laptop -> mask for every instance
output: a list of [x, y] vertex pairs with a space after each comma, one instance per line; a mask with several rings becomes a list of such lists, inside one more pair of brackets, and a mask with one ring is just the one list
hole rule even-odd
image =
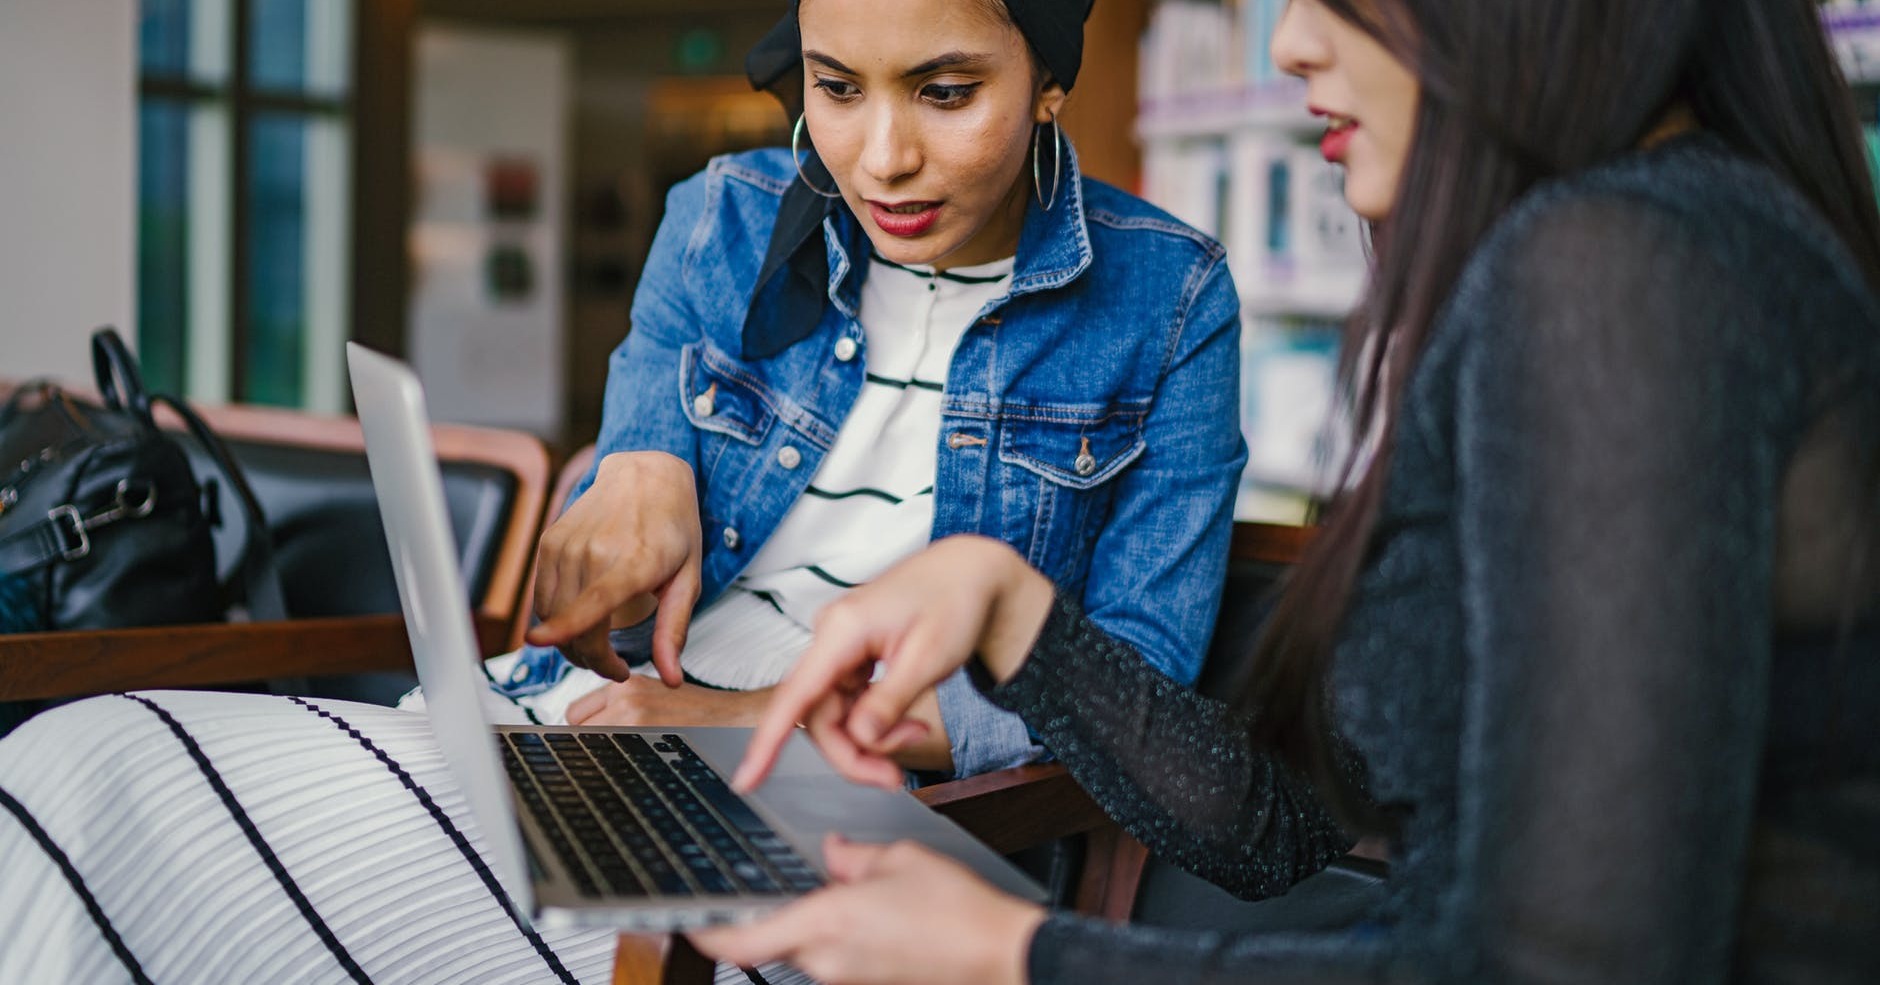
[[801, 733], [792, 737], [766, 785], [741, 797], [727, 784], [749, 740], [750, 729], [492, 726], [483, 714], [483, 676], [420, 383], [405, 364], [349, 342], [347, 356], [359, 418], [431, 727], [483, 840], [485, 857], [518, 910], [542, 927], [600, 927], [641, 932], [668, 932], [751, 919], [821, 885], [826, 875], [820, 845], [830, 831], [861, 841], [914, 840], [956, 859], [1005, 892], [1040, 902], [1046, 894], [1028, 876], [910, 795], [850, 784], [835, 772]]

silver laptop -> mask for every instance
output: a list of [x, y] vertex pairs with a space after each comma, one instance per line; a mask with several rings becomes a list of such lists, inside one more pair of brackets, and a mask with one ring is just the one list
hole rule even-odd
[[348, 364], [404, 613], [433, 731], [483, 838], [487, 861], [519, 909], [545, 927], [590, 926], [660, 932], [749, 919], [823, 883], [822, 839], [829, 831], [863, 841], [915, 840], [956, 859], [1008, 893], [1039, 902], [1044, 892], [1022, 872], [909, 795], [853, 785], [841, 778], [800, 734], [791, 739], [769, 781], [754, 794], [739, 797], [727, 785], [749, 739], [749, 729], [492, 726], [482, 714], [483, 677], [420, 383], [408, 366], [349, 342]]

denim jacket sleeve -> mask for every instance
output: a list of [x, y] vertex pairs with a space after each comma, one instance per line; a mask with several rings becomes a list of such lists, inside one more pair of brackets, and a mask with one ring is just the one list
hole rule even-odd
[[[626, 451], [663, 451], [697, 468], [697, 442], [681, 408], [678, 389], [680, 350], [697, 335], [684, 278], [685, 256], [702, 220], [707, 176], [701, 175], [675, 186], [668, 195], [666, 215], [658, 230], [633, 301], [629, 334], [610, 356], [595, 463], [573, 489], [568, 502], [580, 498], [594, 482], [600, 460], [609, 454]], [[526, 646], [511, 678], [498, 687], [511, 697], [537, 693], [561, 681], [571, 666], [555, 648]], [[614, 641], [631, 661], [642, 651], [650, 658], [650, 635], [644, 631], [615, 633]]]
[[941, 719], [947, 733], [955, 777], [965, 777], [1026, 764], [1042, 758], [1046, 752], [1019, 715], [997, 708], [977, 689], [964, 671], [958, 671], [942, 682], [936, 690]]
[[[632, 304], [630, 332], [610, 357], [596, 459], [622, 451], [664, 451], [698, 467], [695, 434], [684, 415], [677, 386], [681, 348], [697, 338], [699, 321], [686, 290], [685, 263], [691, 239], [697, 234], [704, 206], [706, 175], [701, 175], [675, 186], [667, 198], [667, 211], [655, 237]], [[572, 494], [577, 498], [591, 485], [594, 475], [591, 470]]]
[[[1128, 642], [1158, 671], [1181, 684], [1192, 685], [1199, 675], [1219, 604], [1231, 531], [1234, 492], [1247, 457], [1238, 419], [1240, 305], [1225, 264], [1217, 258], [1197, 264], [1187, 286], [1155, 400], [1144, 426], [1145, 453], [1115, 480], [1119, 485], [1112, 510], [1093, 546], [1082, 601], [1093, 621], [1112, 636]], [[973, 775], [1037, 760], [1045, 751], [1020, 718], [991, 704], [961, 672], [941, 683], [937, 693], [957, 776]]]
[[1240, 304], [1225, 262], [1218, 257], [1197, 267], [1184, 294], [1179, 326], [1173, 333], [1159, 389], [1144, 427], [1145, 452], [1122, 476], [1110, 514], [1091, 549], [1091, 565], [1081, 601], [1088, 616], [1107, 633], [1134, 646], [1153, 667], [1180, 683], [1191, 686], [1199, 676], [1219, 606], [1232, 530], [1235, 491], [1248, 456], [1239, 424]]

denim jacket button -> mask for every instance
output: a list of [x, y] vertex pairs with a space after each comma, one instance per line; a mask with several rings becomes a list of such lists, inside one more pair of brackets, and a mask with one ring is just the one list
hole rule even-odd
[[986, 439], [962, 432], [955, 432], [947, 437], [947, 447], [952, 450], [958, 450], [968, 447], [979, 447], [987, 444]]
[[859, 347], [853, 338], [845, 336], [837, 341], [834, 348], [834, 355], [837, 361], [845, 363], [851, 361], [857, 353]]
[[785, 446], [779, 450], [777, 457], [778, 464], [785, 470], [794, 470], [801, 463], [801, 453], [792, 446]]
[[713, 393], [709, 390], [697, 395], [694, 399], [692, 404], [694, 412], [700, 417], [711, 417], [715, 410], [715, 402]]
[[1074, 470], [1080, 476], [1089, 476], [1096, 470], [1097, 462], [1091, 454], [1085, 452], [1076, 457], [1073, 463]]
[[741, 536], [735, 528], [727, 527], [722, 531], [722, 539], [725, 547], [729, 550], [736, 550], [739, 546], [741, 542]]

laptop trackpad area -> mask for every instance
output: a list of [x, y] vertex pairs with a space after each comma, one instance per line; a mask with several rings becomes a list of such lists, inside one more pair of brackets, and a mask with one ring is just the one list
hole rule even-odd
[[1025, 875], [961, 829], [932, 812], [909, 795], [853, 785], [834, 775], [806, 777], [766, 786], [757, 799], [774, 816], [806, 859], [819, 869], [828, 871], [822, 849], [823, 835], [833, 832], [853, 841], [877, 843], [911, 840], [962, 863], [1007, 893], [1035, 901], [1043, 900], [1042, 890]]
[[[687, 727], [672, 730], [682, 735], [698, 755], [728, 779], [741, 762], [753, 730], [745, 728]], [[790, 736], [770, 774], [770, 780], [788, 777], [830, 777], [836, 775], [803, 733], [799, 730]]]
[[[891, 792], [849, 783], [833, 770], [801, 731], [791, 737], [769, 779], [750, 799], [815, 868], [827, 872], [822, 850], [823, 835], [833, 832], [855, 841], [882, 842], [913, 840], [964, 863], [1003, 890], [1028, 899], [1043, 899], [1042, 890], [1014, 867], [958, 827], [932, 812], [906, 792]], [[751, 731], [745, 729], [690, 728], [678, 730], [708, 763], [728, 776], [741, 759]]]
[[911, 836], [910, 825], [919, 828], [927, 827], [918, 816], [926, 808], [908, 802], [904, 796], [850, 784], [838, 777], [795, 777], [786, 782], [766, 786], [757, 799], [784, 823], [806, 838], [817, 837], [817, 832], [834, 832], [857, 841], [884, 841]]

